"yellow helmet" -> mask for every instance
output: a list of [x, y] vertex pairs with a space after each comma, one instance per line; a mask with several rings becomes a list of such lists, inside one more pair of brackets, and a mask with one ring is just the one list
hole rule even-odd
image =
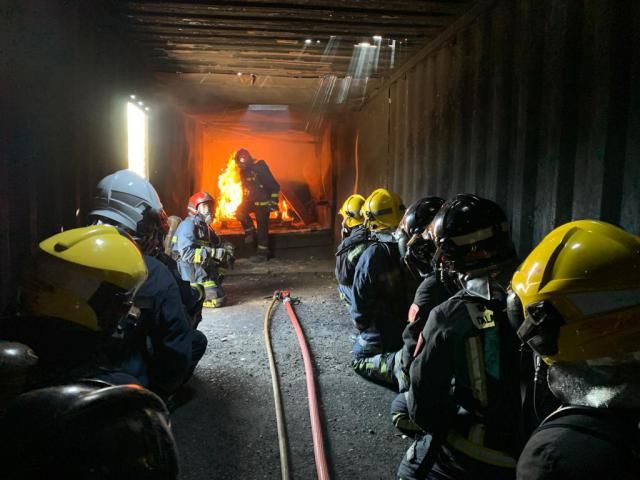
[[[598, 359], [625, 360], [634, 352], [640, 352], [640, 238], [608, 223], [592, 220], [582, 220], [568, 223], [555, 229], [545, 237], [520, 266], [512, 278], [509, 312], [512, 323], [519, 324], [518, 335], [543, 357], [545, 363], [585, 361]], [[514, 318], [519, 312], [520, 318]]]
[[348, 197], [343, 204], [338, 213], [343, 217], [343, 227], [350, 229], [362, 224], [364, 220], [361, 214], [361, 209], [366, 199], [361, 195], [357, 194], [353, 194]]
[[395, 193], [383, 188], [380, 188], [373, 191], [365, 201], [362, 207], [361, 214], [364, 219], [364, 223], [366, 227], [373, 231], [388, 229], [395, 229], [398, 225], [406, 209], [400, 197]]
[[141, 254], [133, 240], [113, 226], [95, 225], [69, 230], [55, 235], [41, 242], [33, 267], [27, 276], [23, 285], [23, 305], [27, 313], [63, 319], [94, 331], [110, 333], [122, 316], [128, 312], [133, 296], [147, 278], [147, 270]]

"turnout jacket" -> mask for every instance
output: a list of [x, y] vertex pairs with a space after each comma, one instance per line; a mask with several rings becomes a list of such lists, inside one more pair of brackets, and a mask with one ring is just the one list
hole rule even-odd
[[191, 329], [191, 323], [185, 312], [177, 282], [167, 266], [151, 256], [143, 255], [149, 274], [136, 296], [133, 303], [142, 311], [140, 317], [136, 322], [127, 324], [124, 334], [128, 352], [121, 366], [125, 371], [139, 379], [142, 385], [150, 388], [163, 396], [169, 395], [179, 387], [190, 373], [192, 357], [192, 345], [199, 340], [199, 331]]
[[517, 472], [517, 480], [580, 480], [589, 478], [627, 480], [640, 478], [640, 459], [638, 455], [640, 444], [640, 433], [638, 429], [638, 423], [640, 415], [637, 411], [625, 412], [612, 410], [569, 406], [560, 409], [550, 415], [538, 428], [529, 439], [518, 461]]
[[280, 186], [273, 176], [267, 164], [263, 160], [259, 160], [253, 164], [249, 166], [244, 170], [240, 169], [240, 174], [244, 190], [244, 195], [243, 202], [248, 202], [252, 203], [256, 206], [268, 206], [272, 203], [277, 203], [278, 201]]
[[356, 267], [359, 259], [371, 242], [371, 238], [367, 229], [361, 225], [353, 228], [350, 235], [342, 240], [336, 250], [336, 260], [335, 275], [338, 283], [348, 287], [352, 287]]
[[350, 312], [353, 322], [359, 331], [378, 336], [384, 352], [399, 350], [402, 345], [402, 332], [406, 324], [407, 313], [416, 288], [416, 282], [406, 269], [401, 259], [397, 243], [377, 241], [368, 246], [359, 259], [355, 270], [352, 290], [353, 296]]
[[505, 311], [505, 299], [488, 300], [470, 295], [463, 289], [432, 310], [423, 330], [424, 345], [410, 366], [410, 388], [407, 399], [409, 415], [422, 429], [441, 438], [457, 453], [486, 464], [509, 468], [515, 467], [519, 408], [518, 341], [508, 322]]
[[204, 262], [210, 255], [207, 249], [219, 247], [221, 243], [220, 239], [213, 229], [198, 215], [193, 216], [189, 216], [182, 221], [175, 232], [172, 250], [180, 261], [187, 263], [200, 264]]

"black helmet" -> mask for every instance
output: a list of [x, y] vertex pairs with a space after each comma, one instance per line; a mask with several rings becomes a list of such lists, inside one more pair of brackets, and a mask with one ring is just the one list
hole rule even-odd
[[77, 383], [39, 389], [21, 395], [12, 402], [0, 422], [0, 459], [3, 471], [3, 478], [27, 480], [54, 477], [58, 478], [107, 480], [129, 478], [152, 480], [175, 480], [178, 471], [175, 444], [168, 422], [168, 412], [163, 402], [154, 394], [136, 385], [111, 386], [98, 381], [82, 381]]
[[245, 168], [253, 164], [254, 160], [248, 150], [242, 148], [237, 151], [235, 155], [235, 159], [237, 164], [240, 168]]
[[470, 194], [459, 194], [453, 199], [448, 201], [443, 205], [430, 224], [426, 234], [434, 243], [436, 250], [432, 258], [432, 267], [460, 273], [468, 273], [496, 266], [508, 261], [515, 261], [515, 251], [510, 235], [509, 227], [505, 213], [495, 202]]
[[408, 207], [401, 220], [396, 233], [400, 253], [409, 269], [413, 272], [423, 276], [431, 270], [430, 261], [435, 250], [432, 242], [426, 239], [421, 235], [425, 229], [445, 202], [443, 198], [432, 196], [425, 197], [415, 202]]

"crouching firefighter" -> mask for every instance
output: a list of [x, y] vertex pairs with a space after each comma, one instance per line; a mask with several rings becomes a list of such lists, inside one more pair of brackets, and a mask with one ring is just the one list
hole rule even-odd
[[192, 286], [176, 277], [176, 269], [173, 261], [162, 253], [163, 240], [168, 229], [165, 212], [159, 197], [151, 183], [130, 170], [121, 170], [107, 176], [98, 183], [93, 208], [88, 217], [93, 224], [112, 224], [130, 234], [142, 252], [145, 265], [148, 271], [148, 277], [133, 299], [135, 308], [120, 325], [118, 333], [122, 340], [122, 349], [117, 353], [122, 369], [136, 378], [142, 386], [147, 387], [165, 399], [174, 394], [190, 377], [206, 350], [207, 337], [195, 327], [194, 313], [198, 313], [204, 294], [202, 286]]
[[179, 225], [172, 240], [173, 248], [172, 254], [177, 261], [179, 270], [183, 280], [202, 285], [205, 292], [205, 299], [203, 306], [212, 308], [221, 307], [225, 300], [225, 293], [222, 287], [223, 276], [219, 271], [219, 267], [224, 266], [232, 267], [234, 259], [233, 249], [229, 244], [223, 245], [220, 239], [210, 225], [213, 220], [215, 201], [208, 192], [197, 192], [190, 197], [188, 205], [188, 216]]
[[429, 226], [429, 235], [437, 248], [432, 262], [435, 270], [443, 269], [459, 283], [460, 290], [443, 303], [432, 309], [422, 332], [424, 344], [410, 366], [410, 387], [406, 397], [409, 417], [422, 431], [407, 451], [399, 467], [398, 476], [402, 479], [514, 479], [518, 446], [518, 421], [520, 410], [518, 341], [506, 315], [506, 288], [515, 265], [515, 252], [504, 213], [495, 203], [472, 195], [459, 195], [443, 205]]
[[608, 223], [591, 220], [579, 220], [560, 226], [547, 235], [520, 266], [512, 279], [508, 313], [519, 338], [548, 364], [547, 379], [551, 392], [563, 405], [545, 419], [528, 440], [518, 460], [517, 475], [518, 480], [583, 479], [589, 478], [640, 479], [640, 238]]
[[341, 299], [349, 306], [352, 304], [352, 287], [355, 270], [358, 261], [361, 255], [366, 249], [370, 242], [368, 230], [363, 225], [364, 220], [362, 216], [361, 209], [365, 201], [364, 197], [358, 194], [353, 194], [347, 198], [338, 213], [343, 217], [341, 232], [342, 240], [338, 246], [335, 255], [336, 259], [335, 274], [338, 285], [338, 291]]
[[397, 376], [393, 369], [400, 364], [395, 361], [402, 344], [402, 333], [405, 325], [407, 313], [417, 285], [416, 281], [404, 265], [394, 233], [405, 211], [405, 207], [398, 195], [386, 189], [381, 188], [374, 191], [367, 199], [362, 208], [365, 221], [364, 225], [370, 230], [372, 240], [360, 257], [355, 269], [352, 291], [352, 302], [350, 314], [357, 331], [352, 346], [352, 366], [355, 372], [369, 380], [397, 389]]

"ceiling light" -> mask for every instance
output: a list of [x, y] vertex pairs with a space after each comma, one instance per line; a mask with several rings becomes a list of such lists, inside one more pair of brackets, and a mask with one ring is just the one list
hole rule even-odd
[[244, 74], [241, 72], [237, 72], [236, 76], [237, 74], [237, 76], [241, 76]]
[[247, 107], [249, 111], [288, 111], [288, 105], [275, 104], [251, 104]]
[[382, 36], [378, 35], [374, 35], [373, 38], [373, 40], [377, 41], [381, 41], [382, 40]]
[[305, 42], [305, 44], [311, 44], [312, 42], [312, 40], [310, 39], [306, 39]]
[[137, 97], [135, 95], [131, 94], [130, 97], [131, 99], [135, 99]]

